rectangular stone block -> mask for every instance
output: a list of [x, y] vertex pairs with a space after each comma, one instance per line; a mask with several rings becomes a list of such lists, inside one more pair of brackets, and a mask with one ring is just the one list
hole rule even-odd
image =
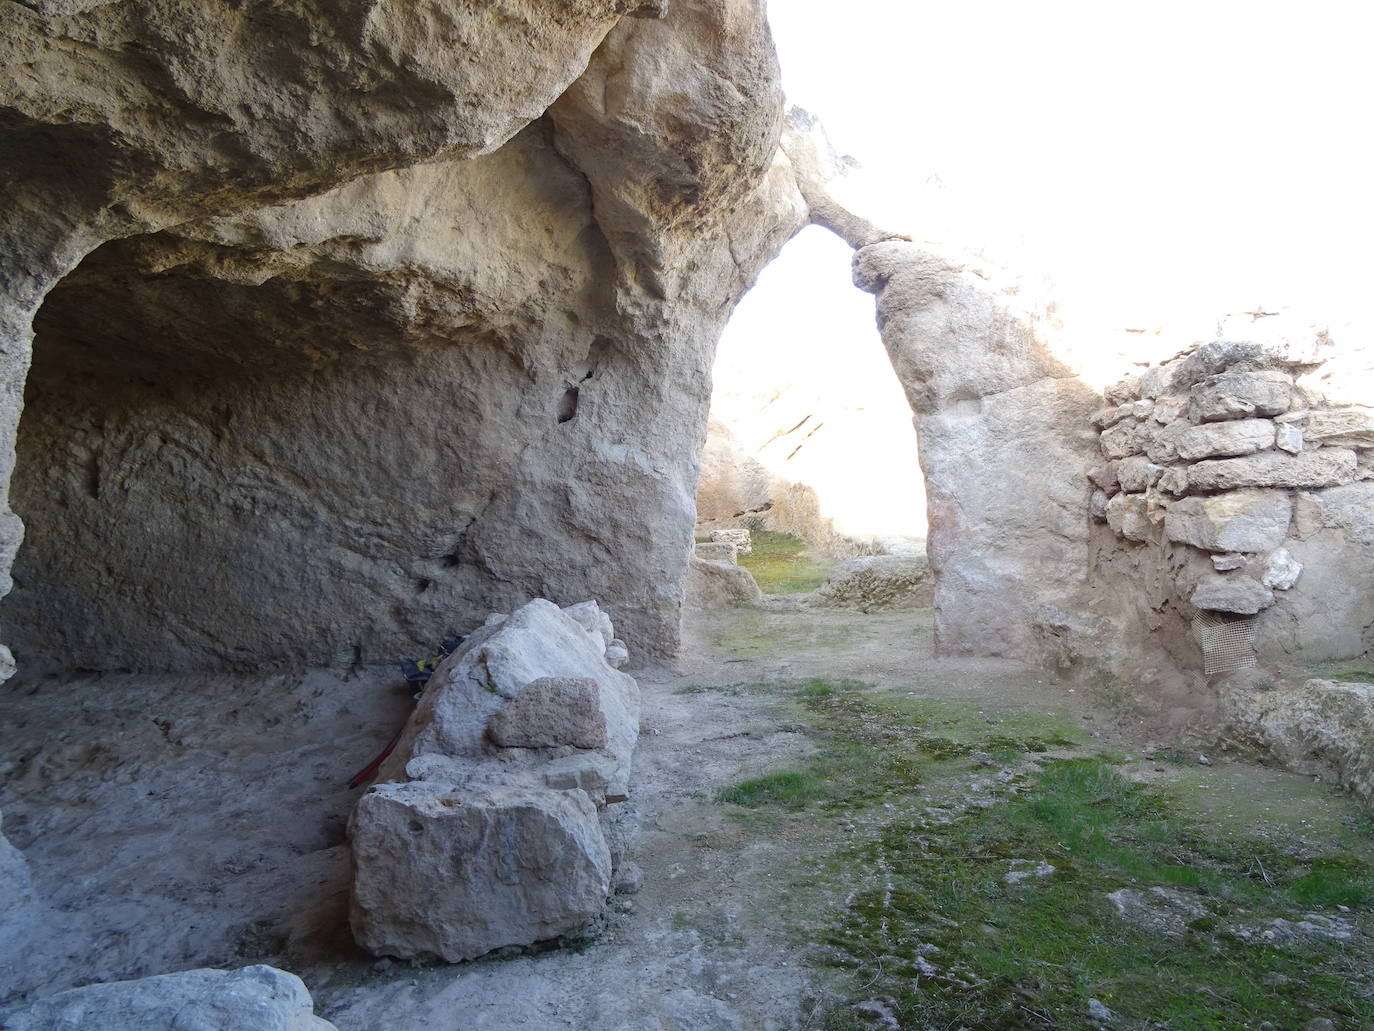
[[699, 542], [695, 547], [695, 556], [704, 561], [721, 563], [731, 565], [737, 565], [738, 548], [734, 542], [725, 541]]
[[1200, 462], [1189, 469], [1189, 488], [1194, 491], [1213, 491], [1249, 487], [1280, 487], [1311, 488], [1335, 486], [1352, 482], [1358, 473], [1354, 451], [1329, 448], [1295, 454], [1268, 452], [1239, 457]]
[[1209, 423], [1190, 427], [1179, 434], [1176, 445], [1179, 458], [1189, 461], [1211, 457], [1226, 457], [1248, 455], [1273, 446], [1275, 439], [1275, 425], [1270, 419], [1243, 419]]
[[1303, 427], [1304, 439], [1310, 442], [1316, 441], [1328, 446], [1374, 448], [1374, 408], [1362, 407], [1310, 411]]
[[1279, 547], [1286, 538], [1292, 514], [1292, 502], [1285, 492], [1274, 490], [1243, 490], [1207, 497], [1190, 497], [1175, 502], [1169, 507], [1165, 520], [1166, 539], [1214, 552], [1264, 552]]

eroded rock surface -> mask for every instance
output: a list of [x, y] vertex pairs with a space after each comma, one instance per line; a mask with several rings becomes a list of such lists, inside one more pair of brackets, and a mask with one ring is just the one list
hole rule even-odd
[[856, 608], [864, 612], [898, 609], [929, 607], [933, 602], [934, 580], [929, 561], [922, 555], [882, 555], [878, 556], [863, 556], [838, 563], [828, 574], [826, 582], [809, 596], [808, 603], [813, 605]]
[[377, 955], [468, 960], [505, 946], [529, 945], [579, 930], [603, 910], [614, 873], [606, 806], [627, 798], [631, 761], [639, 730], [639, 688], [633, 679], [607, 662], [618, 642], [613, 626], [593, 601], [562, 608], [538, 598], [509, 615], [495, 614], [437, 668], [378, 783], [355, 806], [349, 830], [354, 872], [350, 922], [359, 944]]
[[258, 965], [231, 971], [203, 969], [127, 981], [96, 984], [67, 991], [0, 1015], [0, 1024], [9, 1031], [67, 1031], [78, 1028], [105, 1031], [251, 1031], [335, 1031], [334, 1025], [314, 1015], [312, 997], [299, 977], [273, 967]]
[[[12, 190], [3, 218], [7, 408], [0, 457], [18, 420], [31, 327], [37, 334], [15, 481], [16, 505], [30, 523], [17, 592], [6, 613], [22, 662], [144, 669], [308, 663], [339, 665], [419, 651], [491, 609], [508, 611], [533, 597], [601, 598], [646, 660], [675, 651], [712, 352], [724, 319], [759, 269], [806, 220], [806, 205], [778, 145], [783, 113], [777, 68], [761, 7], [572, 0], [455, 17], [444, 2], [402, 15], [389, 6], [323, 13], [287, 2], [263, 19], [208, 3], [134, 11], [109, 3], [71, 12], [9, 5], [1, 53], [14, 120], [0, 168]], [[20, 523], [0, 517], [0, 567], [19, 544]]]
[[1227, 694], [1230, 732], [1238, 742], [1273, 758], [1288, 768], [1338, 783], [1368, 805], [1374, 807], [1374, 701], [1374, 685], [1318, 679], [1272, 685], [1266, 691], [1240, 686]]

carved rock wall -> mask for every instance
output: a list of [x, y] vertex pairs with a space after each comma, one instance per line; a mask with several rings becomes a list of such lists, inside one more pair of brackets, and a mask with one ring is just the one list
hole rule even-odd
[[[782, 99], [761, 5], [700, 0], [660, 12], [625, 3], [565, 3], [462, 13], [443, 3], [227, 12], [220, 5], [7, 9], [6, 61], [38, 70], [16, 78], [10, 104], [28, 120], [8, 135], [3, 171], [27, 198], [6, 213], [6, 239], [22, 238], [0, 280], [9, 295], [9, 426], [17, 421], [32, 310], [36, 338], [14, 480], [15, 506], [30, 526], [5, 616], [22, 662], [120, 668], [349, 662], [421, 651], [462, 623], [542, 595], [566, 603], [598, 596], [649, 658], [675, 650], [714, 343], [736, 299], [807, 215], [789, 168], [777, 154]], [[28, 162], [102, 168], [95, 133], [120, 139], [101, 183], [65, 182]], [[108, 84], [138, 78], [133, 102], [108, 98]]]

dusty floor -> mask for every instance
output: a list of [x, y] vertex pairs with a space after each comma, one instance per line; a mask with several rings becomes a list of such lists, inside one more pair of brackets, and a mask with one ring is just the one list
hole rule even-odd
[[[0, 689], [0, 801], [6, 836], [27, 855], [45, 912], [0, 932], [0, 1003], [85, 983], [205, 966], [271, 962], [301, 974], [314, 993], [318, 1011], [344, 1031], [441, 1031], [482, 1028], [594, 1028], [609, 1031], [719, 1031], [807, 1027], [830, 989], [777, 918], [773, 880], [811, 839], [783, 829], [759, 831], [711, 801], [715, 789], [804, 758], [815, 744], [766, 693], [732, 686], [820, 678], [860, 680], [908, 695], [987, 705], [989, 712], [1057, 713], [1105, 744], [1138, 749], [1145, 743], [1085, 693], [1008, 662], [933, 660], [929, 611], [867, 615], [839, 611], [749, 612], [702, 617], [690, 628], [692, 644], [678, 668], [640, 672], [645, 711], [632, 797], [621, 813], [630, 857], [645, 872], [641, 891], [616, 897], [604, 927], [564, 950], [443, 967], [374, 962], [353, 949], [346, 927], [348, 777], [386, 741], [408, 712], [410, 696], [385, 669], [343, 679], [322, 673], [265, 679], [95, 676], [11, 682]], [[1266, 813], [1304, 833], [1342, 803], [1304, 779], [1222, 761], [1211, 767], [1143, 766], [1142, 776], [1199, 783], [1198, 806], [1218, 819], [1255, 817], [1241, 802], [1251, 784], [1266, 785], [1262, 807], [1292, 797], [1292, 813]]]

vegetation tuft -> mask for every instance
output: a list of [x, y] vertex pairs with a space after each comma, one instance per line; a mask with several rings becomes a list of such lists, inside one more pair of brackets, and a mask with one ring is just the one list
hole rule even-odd
[[[1117, 1012], [1115, 1026], [1189, 1031], [1300, 1026], [1318, 1017], [1344, 1028], [1374, 1029], [1374, 981], [1368, 932], [1374, 912], [1374, 841], [1353, 831], [1316, 852], [1277, 844], [1258, 827], [1236, 834], [1202, 822], [1165, 789], [1134, 783], [1121, 771], [1129, 759], [1117, 750], [1098, 751], [1067, 721], [1033, 715], [990, 715], [962, 705], [815, 681], [787, 688], [788, 702], [813, 726], [819, 747], [810, 765], [754, 778], [719, 792], [718, 802], [823, 827], [841, 812], [853, 833], [793, 878], [782, 878], [797, 933], [842, 981], [835, 1001], [808, 1025], [836, 1031], [881, 1027], [883, 1010], [902, 1028], [1087, 1029], [1103, 1026], [1088, 1010], [1092, 998]], [[1293, 936], [1273, 921], [1307, 921], [1312, 913], [1353, 937]], [[1109, 895], [1124, 890], [1160, 911], [1145, 921], [1124, 920]], [[1013, 870], [1040, 871], [1009, 882]], [[1002, 763], [1002, 777], [985, 772]]]
[[818, 560], [808, 555], [806, 542], [791, 534], [762, 530], [752, 534], [752, 553], [739, 558], [739, 564], [748, 570], [765, 593], [772, 594], [806, 593], [819, 587], [825, 580], [832, 566], [832, 562]]

